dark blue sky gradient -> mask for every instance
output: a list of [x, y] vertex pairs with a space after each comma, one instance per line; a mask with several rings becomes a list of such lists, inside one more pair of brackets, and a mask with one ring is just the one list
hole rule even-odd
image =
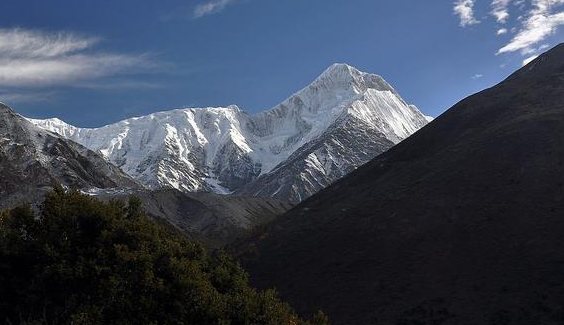
[[[453, 14], [452, 1], [397, 0], [393, 1], [357, 0], [247, 0], [227, 6], [222, 12], [197, 19], [191, 18], [194, 7], [203, 1], [102, 0], [90, 1], [68, 0], [3, 0], [0, 4], [0, 28], [19, 28], [49, 31], [69, 31], [103, 38], [94, 51], [147, 55], [156, 68], [92, 80], [92, 86], [61, 85], [54, 87], [0, 87], [1, 91], [47, 94], [44, 100], [7, 102], [25, 116], [42, 118], [56, 116], [78, 126], [98, 126], [132, 116], [185, 106], [203, 107], [235, 104], [252, 113], [270, 108], [309, 83], [333, 62], [345, 62], [367, 72], [380, 74], [394, 86], [407, 101], [416, 105], [426, 114], [436, 116], [466, 96], [497, 83], [521, 66], [523, 57], [518, 53], [495, 56], [496, 51], [510, 40], [511, 35], [495, 36], [496, 24], [492, 17], [480, 16], [481, 24], [465, 28], [459, 27], [457, 18]], [[549, 39], [554, 46], [558, 39], [557, 35]], [[487, 7], [476, 9], [486, 13]], [[480, 73], [482, 78], [471, 78]]]

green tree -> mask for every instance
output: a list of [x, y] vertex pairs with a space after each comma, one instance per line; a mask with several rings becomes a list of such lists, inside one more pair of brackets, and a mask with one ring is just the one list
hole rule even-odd
[[209, 253], [199, 244], [189, 241], [174, 230], [149, 220], [137, 198], [131, 198], [127, 204], [118, 201], [102, 202], [74, 191], [67, 192], [60, 186], [46, 197], [39, 216], [27, 205], [0, 214], [0, 315], [2, 323], [23, 324], [218, 324], [224, 325], [253, 324], [304, 324], [325, 325], [329, 323], [323, 314], [315, 315], [311, 323], [297, 317], [289, 305], [279, 300], [274, 290], [259, 292], [249, 287], [247, 274], [224, 252]]

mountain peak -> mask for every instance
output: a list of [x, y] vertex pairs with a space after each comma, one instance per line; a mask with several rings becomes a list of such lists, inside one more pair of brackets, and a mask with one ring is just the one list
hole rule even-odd
[[352, 79], [359, 76], [366, 74], [347, 64], [343, 63], [334, 63], [325, 70], [316, 80], [327, 78], [334, 79]]
[[354, 67], [349, 65], [345, 63], [334, 63], [326, 69], [326, 72], [330, 73], [339, 72], [347, 72], [351, 74], [354, 72], [360, 72], [359, 70]]
[[363, 72], [354, 67], [344, 63], [335, 63], [325, 70], [311, 85], [315, 87], [325, 87], [331, 89], [349, 89], [354, 90], [354, 93], [361, 93], [369, 89], [373, 89], [381, 91], [390, 91], [399, 96], [390, 84], [383, 79], [380, 75]]

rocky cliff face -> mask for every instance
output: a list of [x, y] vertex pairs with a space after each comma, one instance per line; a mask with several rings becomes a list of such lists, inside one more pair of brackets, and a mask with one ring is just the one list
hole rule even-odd
[[56, 184], [79, 189], [108, 188], [142, 188], [139, 184], [119, 169], [94, 152], [57, 134], [45, 130], [34, 125], [24, 118], [15, 113], [7, 106], [0, 104], [0, 204], [4, 207], [19, 203], [24, 200], [33, 203], [37, 202], [44, 192]]

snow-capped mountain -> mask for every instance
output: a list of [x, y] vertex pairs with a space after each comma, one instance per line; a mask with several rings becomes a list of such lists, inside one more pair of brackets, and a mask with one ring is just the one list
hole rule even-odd
[[56, 184], [60, 184], [68, 187], [86, 190], [105, 188], [125, 188], [138, 189], [143, 188], [137, 182], [96, 153], [84, 147], [57, 134], [45, 130], [34, 125], [24, 118], [14, 112], [8, 107], [0, 102], [0, 206], [7, 207], [26, 201], [32, 203], [38, 202], [42, 195]]
[[281, 116], [278, 123], [283, 123], [291, 116], [299, 116], [295, 124], [303, 123], [305, 129], [311, 128], [309, 136], [304, 138], [290, 156], [271, 171], [265, 173], [240, 189], [238, 193], [247, 195], [272, 196], [298, 202], [314, 194], [409, 136], [428, 123], [431, 118], [424, 116], [414, 105], [408, 105], [392, 87], [380, 76], [361, 72], [354, 68], [343, 64], [337, 64], [332, 66], [309, 86], [303, 89], [264, 115], [272, 115]]
[[428, 119], [414, 106], [408, 105], [390, 85], [380, 76], [364, 73], [344, 64], [334, 64], [311, 84], [272, 109], [255, 115], [249, 115], [235, 106], [223, 108], [188, 108], [156, 113], [141, 117], [132, 118], [110, 125], [93, 129], [73, 127], [58, 119], [29, 120], [42, 127], [58, 133], [100, 153], [128, 174], [151, 188], [171, 187], [185, 191], [212, 191], [220, 193], [236, 192], [247, 194], [273, 196], [283, 199], [302, 200], [409, 136], [427, 123]]

